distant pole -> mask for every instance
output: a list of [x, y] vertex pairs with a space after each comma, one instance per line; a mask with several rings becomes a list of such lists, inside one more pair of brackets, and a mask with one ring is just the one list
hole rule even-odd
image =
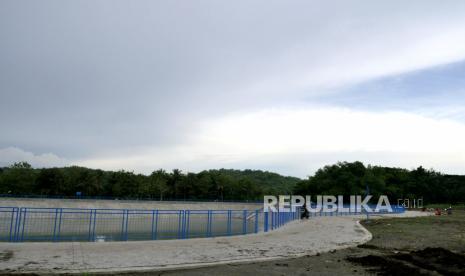
[[[366, 184], [366, 196], [370, 195], [369, 194], [369, 188], [367, 182]], [[369, 219], [369, 213], [366, 209], [367, 222]]]

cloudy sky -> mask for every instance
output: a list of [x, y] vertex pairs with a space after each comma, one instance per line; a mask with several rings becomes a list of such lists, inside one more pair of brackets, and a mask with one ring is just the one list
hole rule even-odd
[[448, 173], [465, 174], [465, 1], [237, 1], [118, 1], [48, 1], [2, 0], [0, 7], [0, 166], [26, 160], [36, 167], [75, 165], [107, 169], [124, 169], [147, 174], [158, 168], [196, 171], [212, 168], [262, 169], [302, 177], [312, 174], [319, 167], [339, 161], [362, 161], [370, 164], [413, 168], [421, 165]]

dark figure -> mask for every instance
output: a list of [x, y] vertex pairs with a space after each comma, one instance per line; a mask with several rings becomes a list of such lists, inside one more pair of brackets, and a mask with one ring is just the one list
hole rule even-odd
[[305, 219], [303, 218], [308, 219], [309, 217], [309, 213], [306, 206], [306, 203], [304, 203], [303, 207], [302, 205], [303, 210], [301, 214], [301, 219]]
[[446, 208], [447, 215], [452, 215], [452, 207], [451, 206], [448, 208]]

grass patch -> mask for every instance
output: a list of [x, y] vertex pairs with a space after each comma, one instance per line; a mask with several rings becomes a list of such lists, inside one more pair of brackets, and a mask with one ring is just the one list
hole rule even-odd
[[386, 249], [399, 250], [419, 250], [428, 247], [441, 247], [451, 250], [465, 253], [465, 211], [455, 210], [452, 215], [433, 216], [412, 218], [397, 218], [376, 220], [362, 221], [362, 223], [373, 235], [373, 239], [367, 244]]

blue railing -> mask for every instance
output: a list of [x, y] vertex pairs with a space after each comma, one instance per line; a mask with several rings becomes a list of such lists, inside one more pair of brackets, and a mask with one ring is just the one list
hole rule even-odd
[[15, 207], [0, 207], [0, 241], [13, 241], [14, 239], [14, 234], [16, 231], [16, 221], [19, 208]]
[[118, 241], [141, 240], [181, 239], [239, 235], [255, 233], [275, 229], [294, 219], [300, 218], [297, 212], [286, 214], [282, 213], [271, 216], [271, 222], [267, 221], [269, 214], [258, 210], [143, 210], [117, 209], [89, 209], [67, 208], [32, 208], [0, 207], [0, 240], [12, 242], [33, 241]]
[[[142, 240], [183, 239], [222, 236], [242, 235], [274, 230], [294, 220], [300, 219], [301, 213], [299, 209], [294, 212], [264, 212], [260, 210], [146, 210], [124, 209], [89, 209], [67, 208], [32, 208], [0, 207], [0, 241], [14, 242], [31, 241], [119, 241]], [[367, 214], [359, 210], [354, 212], [328, 212], [309, 213], [309, 217], [320, 216], [341, 216]], [[393, 212], [398, 213], [405, 212], [403, 207], [395, 207]]]

